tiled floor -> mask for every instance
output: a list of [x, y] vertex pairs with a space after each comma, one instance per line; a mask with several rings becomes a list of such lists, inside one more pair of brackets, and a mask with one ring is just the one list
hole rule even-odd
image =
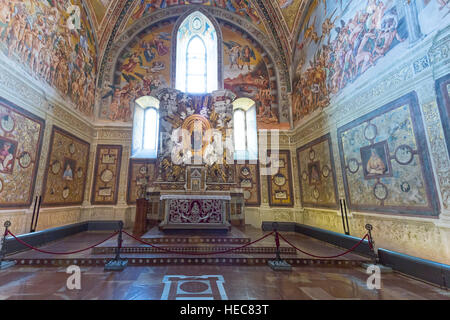
[[[296, 268], [291, 272], [275, 272], [267, 267], [237, 267], [199, 266], [174, 266], [162, 267], [130, 267], [121, 273], [106, 272], [100, 267], [81, 268], [81, 290], [69, 290], [66, 285], [68, 279], [71, 275], [66, 273], [66, 268], [44, 268], [16, 267], [0, 272], [0, 299], [43, 299], [47, 300], [66, 299], [96, 299], [152, 300], [190, 298], [245, 300], [328, 300], [358, 299], [369, 300], [398, 299], [403, 300], [450, 299], [450, 292], [397, 274], [382, 274], [381, 290], [369, 290], [366, 285], [367, 275], [362, 268], [349, 269], [306, 267]], [[220, 295], [220, 283], [224, 294]], [[205, 281], [203, 274], [209, 277]]]
[[[128, 300], [139, 299], [166, 300], [179, 299], [198, 299], [267, 300], [299, 300], [360, 299], [369, 300], [398, 299], [441, 299], [450, 300], [450, 292], [395, 273], [381, 275], [381, 290], [370, 290], [366, 283], [369, 276], [364, 269], [359, 267], [315, 266], [294, 267], [291, 272], [274, 272], [267, 266], [217, 266], [213, 265], [165, 266], [135, 266], [126, 268], [123, 272], [105, 272], [102, 267], [81, 267], [81, 290], [69, 290], [67, 286], [68, 279], [73, 275], [67, 273], [65, 267], [24, 267], [19, 265], [0, 272], [0, 299], [43, 299], [47, 300], [64, 299], [123, 299]], [[85, 247], [104, 239], [109, 234], [104, 232], [90, 232], [76, 235], [42, 247], [47, 250], [68, 251]], [[319, 255], [331, 255], [342, 252], [343, 250], [317, 240], [293, 233], [284, 233], [289, 240], [306, 251]], [[46, 254], [29, 251], [14, 255], [14, 259], [26, 258], [41, 259], [50, 256]], [[263, 235], [262, 230], [247, 228], [242, 231], [253, 240]], [[266, 238], [259, 246], [273, 246], [273, 238]], [[344, 257], [350, 260], [363, 260], [362, 256], [350, 254]], [[139, 246], [134, 240], [126, 239], [123, 246]], [[90, 251], [76, 255], [83, 259], [93, 256]], [[116, 241], [112, 239], [105, 246], [113, 245]]]

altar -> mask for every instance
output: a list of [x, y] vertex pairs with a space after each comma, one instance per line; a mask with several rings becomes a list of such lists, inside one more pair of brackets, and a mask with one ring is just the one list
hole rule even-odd
[[231, 195], [209, 195], [177, 194], [160, 195], [160, 208], [164, 218], [158, 227], [162, 230], [179, 229], [201, 229], [229, 231], [232, 225], [229, 223]]

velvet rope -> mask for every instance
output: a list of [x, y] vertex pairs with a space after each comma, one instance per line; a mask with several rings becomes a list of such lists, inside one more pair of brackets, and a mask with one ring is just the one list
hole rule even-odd
[[331, 259], [340, 257], [345, 255], [355, 250], [358, 246], [362, 244], [362, 243], [369, 235], [367, 234], [354, 246], [345, 252], [341, 254], [334, 256], [327, 257], [319, 256], [314, 255], [301, 250], [295, 246], [290, 242], [286, 239], [280, 234], [280, 238], [284, 240], [285, 242], [298, 251], [302, 253], [315, 258], [326, 259]]
[[125, 234], [137, 241], [143, 244], [148, 245], [154, 248], [164, 251], [168, 253], [177, 254], [182, 254], [186, 255], [187, 254], [197, 256], [202, 256], [213, 255], [229, 253], [235, 251], [239, 250], [261, 241], [273, 234], [275, 232], [272, 232], [264, 236], [259, 239], [244, 245], [240, 247], [232, 248], [227, 250], [209, 253], [180, 252], [153, 245], [153, 244], [147, 242], [130, 234], [123, 230], [124, 234]]
[[118, 234], [119, 232], [114, 233], [106, 239], [94, 245], [87, 248], [75, 251], [62, 253], [60, 252], [52, 252], [36, 248], [30, 245], [16, 237], [14, 234], [9, 231], [7, 232], [16, 240], [23, 245], [33, 250], [43, 253], [55, 255], [69, 255], [79, 253], [93, 248], [109, 240]]

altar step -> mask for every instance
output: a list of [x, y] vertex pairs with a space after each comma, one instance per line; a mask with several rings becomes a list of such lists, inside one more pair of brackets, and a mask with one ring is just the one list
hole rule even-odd
[[251, 239], [249, 238], [236, 238], [212, 236], [208, 237], [209, 236], [195, 237], [190, 236], [182, 237], [184, 236], [176, 237], [147, 237], [143, 236], [142, 239], [147, 242], [151, 244], [241, 244], [241, 245], [245, 244], [250, 243]]
[[[128, 260], [128, 266], [165, 266], [188, 265], [207, 265], [230, 266], [267, 266], [268, 262], [274, 260], [274, 258], [267, 258], [249, 257], [245, 258], [239, 257], [222, 257], [210, 258], [180, 257], [178, 258], [168, 257], [139, 258], [121, 257]], [[66, 267], [72, 265], [76, 265], [86, 267], [103, 266], [112, 258], [85, 258], [63, 259], [13, 259], [17, 266], [30, 266], [53, 267]], [[286, 262], [295, 267], [309, 266], [324, 267], [336, 267], [343, 268], [347, 267], [352, 268], [360, 266], [364, 263], [367, 263], [367, 260], [326, 260], [316, 259], [294, 258], [284, 258]]]
[[202, 230], [169, 230], [163, 231], [156, 227], [154, 227], [142, 236], [141, 239], [151, 244], [165, 244], [170, 245], [175, 244], [179, 244], [183, 245], [188, 244], [202, 244], [225, 245], [244, 245], [251, 242], [251, 238], [246, 236], [246, 235], [236, 228], [232, 228], [228, 233], [218, 232], [206, 229]]
[[[204, 246], [194, 246], [196, 247], [189, 246], [181, 247], [169, 246], [161, 247], [169, 250], [176, 252], [188, 254], [191, 253], [205, 253], [222, 252], [230, 249], [230, 247]], [[152, 254], [167, 253], [167, 251], [161, 249], [150, 247], [135, 246], [131, 247], [121, 247], [121, 254]], [[276, 247], [255, 247], [249, 246], [232, 252], [235, 254], [276, 254]], [[116, 247], [97, 247], [92, 249], [91, 254], [116, 254]], [[296, 255], [296, 250], [291, 247], [280, 247], [280, 254], [292, 255]]]

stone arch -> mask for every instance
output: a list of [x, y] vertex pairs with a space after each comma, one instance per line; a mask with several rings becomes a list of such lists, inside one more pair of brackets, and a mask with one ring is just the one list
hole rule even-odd
[[[221, 34], [220, 23], [227, 23], [244, 33], [262, 48], [265, 55], [270, 62], [268, 67], [272, 67], [274, 71], [274, 75], [270, 80], [276, 84], [277, 107], [279, 115], [279, 119], [281, 123], [291, 123], [289, 92], [288, 93], [290, 77], [284, 66], [283, 58], [274, 45], [273, 41], [265, 34], [250, 22], [243, 18], [222, 8], [197, 5], [192, 5], [187, 13], [185, 6], [176, 6], [157, 11], [153, 13], [143, 17], [134, 23], [119, 37], [112, 43], [108, 52], [103, 56], [104, 66], [100, 71], [98, 84], [100, 88], [106, 88], [114, 83], [114, 79], [115, 67], [123, 53], [136, 39], [137, 36], [146, 29], [160, 23], [167, 21], [183, 21], [182, 17], [195, 11], [199, 11], [203, 13], [213, 21], [217, 22], [220, 26], [215, 30]], [[102, 94], [97, 94], [97, 115], [99, 115]], [[219, 73], [223, 76], [223, 64]], [[223, 62], [223, 50], [221, 50], [222, 60]]]

